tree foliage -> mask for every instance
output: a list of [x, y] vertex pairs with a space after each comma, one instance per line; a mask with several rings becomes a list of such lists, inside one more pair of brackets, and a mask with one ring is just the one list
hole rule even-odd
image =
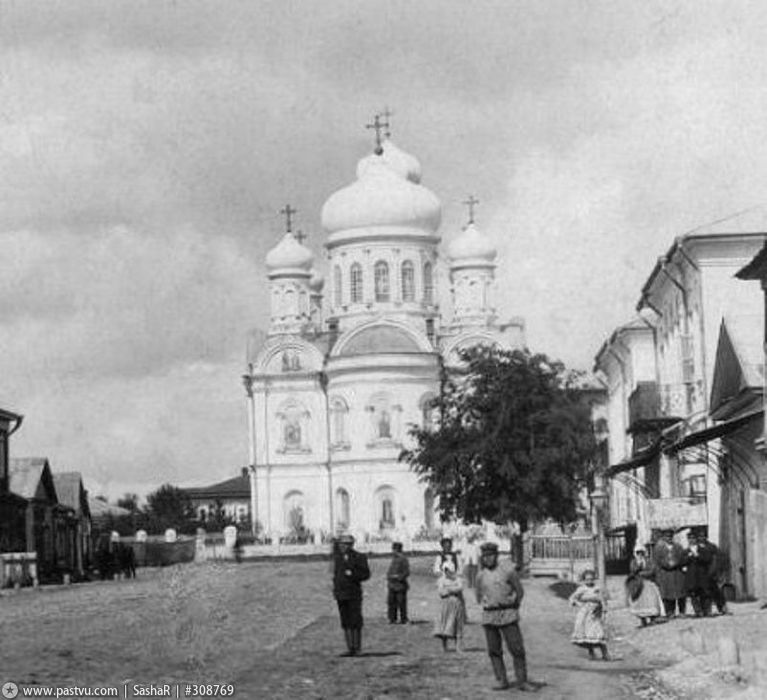
[[579, 494], [585, 482], [594, 448], [589, 406], [575, 386], [576, 374], [566, 370], [563, 364], [542, 355], [479, 346], [463, 352], [463, 370], [453, 373], [443, 372], [440, 395], [432, 403], [438, 419], [433, 425], [410, 429], [416, 445], [399, 456], [427, 483], [438, 498], [440, 514], [443, 520], [456, 518], [470, 524], [486, 520], [498, 523], [518, 522], [523, 532], [531, 523], [549, 518], [563, 523], [575, 520]]
[[196, 524], [196, 516], [189, 496], [181, 489], [170, 484], [164, 484], [153, 492], [147, 495], [147, 505], [145, 511], [148, 522], [148, 530], [152, 531], [161, 532], [168, 528], [173, 528], [181, 532], [194, 531]]

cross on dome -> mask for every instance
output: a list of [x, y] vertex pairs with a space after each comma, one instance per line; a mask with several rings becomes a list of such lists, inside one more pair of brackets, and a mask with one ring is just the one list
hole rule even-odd
[[303, 231], [299, 229], [294, 235], [294, 238], [301, 244], [303, 244], [303, 241], [306, 239], [307, 235], [303, 233]]
[[297, 209], [291, 208], [290, 204], [286, 204], [284, 208], [279, 211], [286, 216], [286, 232], [292, 232], [292, 215], [297, 213]]
[[474, 211], [475, 205], [479, 203], [479, 200], [472, 195], [470, 195], [468, 200], [466, 200], [462, 203], [468, 206], [469, 217], [467, 226], [474, 223]]
[[381, 122], [381, 115], [376, 114], [373, 123], [364, 125], [366, 129], [375, 129], [376, 148], [375, 151], [379, 156], [382, 152], [382, 145], [381, 132], [384, 128], [388, 128], [388, 123]]
[[381, 115], [383, 118], [383, 124], [385, 128], [384, 136], [388, 140], [391, 136], [391, 125], [390, 118], [395, 114], [389, 110], [387, 105]]

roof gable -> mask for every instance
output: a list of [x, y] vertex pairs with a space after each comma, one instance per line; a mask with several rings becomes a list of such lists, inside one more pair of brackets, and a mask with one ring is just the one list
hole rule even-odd
[[64, 473], [53, 474], [54, 483], [59, 501], [59, 503], [73, 509], [79, 514], [90, 516], [90, 512], [88, 504], [87, 493], [83, 484], [80, 472], [66, 472]]
[[9, 490], [14, 493], [27, 499], [34, 499], [46, 501], [52, 503], [58, 503], [58, 498], [49, 464], [47, 458], [14, 458], [9, 461]]
[[722, 319], [716, 353], [710, 401], [712, 417], [717, 421], [729, 418], [762, 396], [764, 380], [764, 361], [762, 337], [762, 323], [760, 317], [742, 316]]

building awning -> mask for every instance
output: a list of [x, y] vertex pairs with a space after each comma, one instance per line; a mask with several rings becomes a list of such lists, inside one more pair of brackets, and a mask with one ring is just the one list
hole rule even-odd
[[752, 419], [763, 417], [764, 413], [764, 409], [759, 409], [699, 431], [687, 435], [665, 449], [665, 452], [674, 453], [690, 447], [705, 443], [731, 433], [750, 422]]
[[606, 471], [606, 477], [612, 477], [620, 473], [630, 471], [645, 466], [651, 462], [660, 454], [660, 442], [657, 442], [642, 450], [634, 455], [628, 460], [611, 465]]

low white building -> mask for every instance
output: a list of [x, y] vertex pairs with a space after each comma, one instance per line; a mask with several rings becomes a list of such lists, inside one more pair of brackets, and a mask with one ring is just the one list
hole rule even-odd
[[327, 534], [345, 527], [361, 537], [409, 537], [435, 526], [435, 501], [428, 490], [398, 457], [408, 442], [409, 427], [430, 423], [430, 401], [438, 392], [441, 366], [454, 364], [461, 349], [478, 344], [499, 344], [510, 349], [524, 346], [524, 328], [518, 319], [499, 325], [493, 303], [496, 251], [491, 240], [474, 225], [473, 216], [449, 246], [448, 257], [452, 318], [442, 318], [436, 272], [439, 261], [441, 202], [421, 182], [421, 164], [386, 139], [358, 163], [355, 182], [329, 196], [322, 213], [330, 293], [315, 268], [312, 254], [293, 233], [289, 219], [286, 234], [266, 258], [272, 317], [265, 341], [252, 352], [244, 380], [248, 398], [252, 505], [263, 531], [275, 538], [299, 531]]

